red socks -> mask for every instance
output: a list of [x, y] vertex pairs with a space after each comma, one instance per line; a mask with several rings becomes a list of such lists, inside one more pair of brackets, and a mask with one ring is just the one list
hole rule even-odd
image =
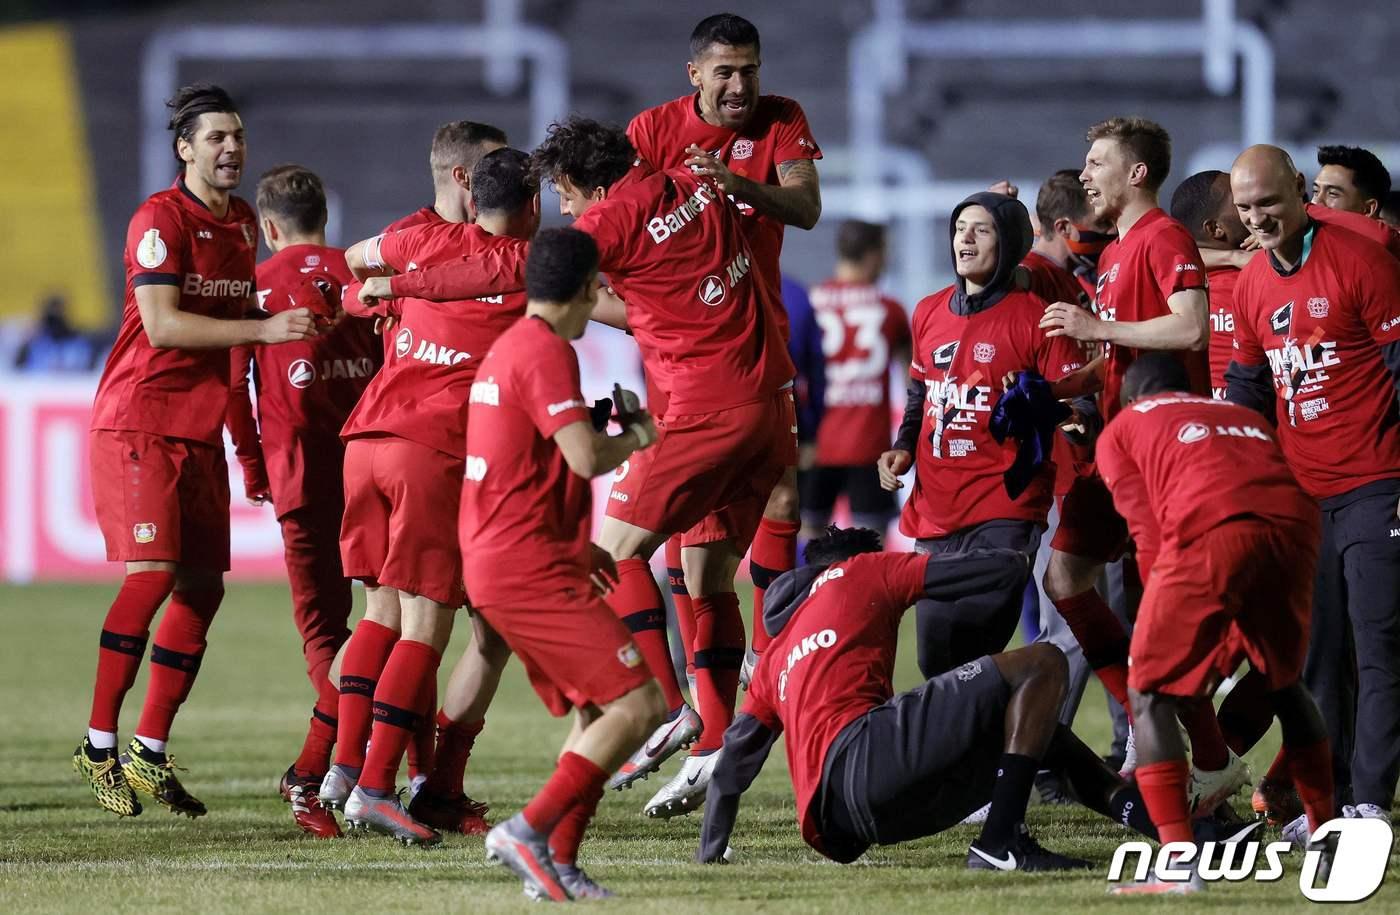
[[753, 604], [753, 626], [752, 647], [755, 652], [760, 653], [766, 649], [771, 640], [762, 624], [765, 591], [774, 579], [795, 567], [797, 537], [801, 524], [796, 521], [780, 521], [763, 517], [750, 547], [749, 558], [749, 568], [754, 587]]
[[435, 681], [441, 657], [429, 644], [400, 638], [392, 650], [375, 690], [373, 702], [373, 723], [369, 748], [358, 783], [361, 788], [371, 791], [388, 792], [394, 788], [396, 774], [407, 746], [421, 718], [430, 685]]
[[693, 604], [686, 585], [681, 555], [681, 537], [674, 536], [665, 543], [665, 559], [671, 592], [686, 661], [686, 671], [689, 676], [694, 676], [694, 650], [695, 626]]
[[89, 725], [92, 729], [116, 733], [118, 729], [119, 712], [124, 698], [135, 680], [146, 648], [150, 625], [159, 609], [173, 589], [175, 577], [173, 572], [152, 571], [131, 573], [126, 576], [104, 621], [99, 643], [99, 653]]
[[664, 606], [661, 595], [647, 563], [639, 558], [617, 560], [618, 583], [606, 599], [617, 616], [628, 627], [650, 671], [660, 685], [668, 709], [674, 710], [684, 702], [676, 677], [667, 640]]
[[1205, 771], [1218, 771], [1225, 768], [1229, 761], [1229, 751], [1216, 718], [1214, 707], [1208, 699], [1179, 701], [1177, 715], [1178, 719], [1186, 729], [1190, 741], [1192, 761], [1196, 768]]
[[559, 822], [549, 837], [549, 846], [552, 858], [557, 864], [572, 865], [576, 864], [579, 849], [587, 826], [595, 814], [604, 791], [603, 785], [599, 783], [583, 794], [579, 798]]
[[1079, 594], [1053, 602], [1083, 650], [1086, 661], [1116, 700], [1131, 714], [1127, 691], [1127, 661], [1129, 641], [1126, 631], [1096, 590], [1092, 588]]
[[146, 698], [136, 733], [152, 739], [167, 740], [175, 714], [190, 693], [199, 669], [207, 642], [206, 635], [225, 592], [221, 585], [196, 591], [173, 591], [169, 605], [157, 631], [151, 653], [151, 675]]
[[531, 828], [542, 834], [551, 835], [572, 808], [596, 792], [600, 796], [609, 774], [584, 756], [567, 751], [559, 759], [553, 774], [544, 786], [526, 806], [522, 812], [525, 820]]
[[1135, 773], [1136, 780], [1162, 844], [1193, 841], [1188, 803], [1187, 789], [1189, 778], [1188, 764], [1184, 758], [1138, 766]]
[[745, 650], [745, 633], [737, 595], [729, 592], [693, 599], [696, 625], [695, 657], [697, 710], [704, 724], [704, 730], [691, 752], [697, 755], [720, 749], [723, 743], [723, 734], [733, 719], [738, 690], [739, 673]]
[[485, 719], [472, 722], [456, 723], [439, 711], [436, 720], [436, 734], [437, 740], [434, 764], [424, 788], [439, 796], [452, 797], [462, 793], [466, 767], [476, 739], [484, 727]]
[[363, 765], [372, 722], [371, 705], [378, 681], [390, 654], [399, 638], [399, 633], [369, 619], [361, 619], [348, 642], [342, 662], [339, 680], [338, 729], [334, 763], [353, 769], [360, 769]]
[[1334, 803], [1334, 786], [1329, 742], [1325, 738], [1312, 744], [1300, 747], [1285, 745], [1280, 754], [1287, 757], [1289, 770], [1308, 819], [1310, 830], [1315, 830], [1332, 818], [1335, 812]]

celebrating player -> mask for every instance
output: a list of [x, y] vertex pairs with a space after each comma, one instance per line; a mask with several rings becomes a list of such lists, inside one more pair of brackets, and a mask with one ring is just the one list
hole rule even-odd
[[[1070, 338], [1049, 335], [1036, 324], [1046, 307], [1043, 299], [1015, 288], [1014, 271], [1031, 248], [1032, 230], [1026, 208], [1017, 200], [997, 193], [985, 192], [971, 195], [954, 209], [950, 222], [950, 254], [957, 282], [919, 302], [913, 319], [914, 347], [908, 403], [894, 445], [878, 458], [879, 483], [889, 491], [902, 487], [899, 477], [914, 467], [914, 488], [901, 516], [900, 531], [915, 540], [918, 552], [941, 554], [981, 547], [1009, 548], [1034, 557], [1052, 500], [1053, 462], [1032, 469], [1014, 497], [1008, 491], [1006, 475], [1018, 458], [1016, 441], [996, 442], [990, 426], [993, 407], [1008, 378], [1028, 369], [1055, 383], [1083, 366], [1082, 348]], [[927, 678], [979, 656], [1002, 650], [1019, 620], [1023, 590], [1012, 593], [981, 591], [950, 605], [922, 598], [917, 609], [919, 665]]]
[[1320, 168], [1312, 184], [1312, 203], [1334, 209], [1348, 211], [1379, 219], [1381, 208], [1391, 189], [1390, 173], [1375, 155], [1365, 148], [1336, 145], [1324, 145], [1317, 148], [1317, 162]]
[[[440, 522], [443, 511], [453, 511], [459, 502], [465, 456], [466, 399], [486, 349], [524, 311], [523, 295], [511, 294], [484, 299], [439, 304], [411, 298], [401, 302], [393, 355], [346, 422], [346, 508], [340, 544], [347, 574], [366, 581], [367, 611], [351, 639], [341, 667], [341, 721], [335, 763], [323, 782], [320, 798], [328, 805], [344, 804], [347, 822], [383, 831], [407, 842], [436, 843], [438, 832], [403, 811], [394, 792], [395, 775], [409, 737], [429, 708], [425, 702], [451, 631], [455, 611], [464, 601], [458, 541]], [[357, 275], [407, 268], [476, 250], [523, 248], [539, 224], [539, 196], [524, 153], [506, 148], [485, 154], [472, 172], [471, 203], [477, 222], [428, 225], [385, 233], [350, 247], [346, 262]], [[365, 696], [375, 679], [370, 749], [366, 752], [363, 737], [371, 716], [362, 699], [347, 707], [346, 696]], [[447, 820], [455, 828], [460, 812]]]
[[[137, 790], [176, 813], [203, 816], [206, 806], [183, 789], [165, 749], [174, 717], [191, 690], [205, 650], [207, 631], [223, 597], [222, 573], [229, 568], [229, 490], [221, 433], [229, 391], [230, 346], [307, 340], [318, 332], [306, 307], [291, 308], [264, 320], [253, 320], [257, 222], [252, 207], [231, 193], [240, 183], [246, 152], [244, 128], [231, 96], [217, 85], [197, 84], [180, 89], [170, 101], [174, 153], [183, 170], [172, 186], [141, 203], [129, 224], [124, 255], [126, 286], [121, 328], [103, 372], [94, 401], [90, 441], [94, 503], [109, 560], [125, 562], [124, 581], [102, 625], [89, 733], [73, 756], [73, 767], [88, 781], [101, 807], [124, 817], [141, 812]], [[119, 760], [116, 747], [121, 704], [137, 675], [154, 616], [168, 596], [171, 600], [152, 645], [150, 682], [135, 737]]]
[[[1333, 803], [1329, 751], [1320, 711], [1300, 681], [1306, 649], [1309, 610], [1319, 534], [1315, 503], [1300, 489], [1260, 416], [1240, 406], [1189, 394], [1190, 380], [1183, 365], [1165, 354], [1145, 354], [1129, 369], [1121, 393], [1126, 408], [1106, 429], [1097, 446], [1098, 467], [1134, 537], [1147, 584], [1131, 641], [1129, 687], [1134, 710], [1138, 761], [1135, 778], [1163, 843], [1191, 841], [1187, 761], [1177, 724], [1176, 705], [1183, 699], [1208, 699], [1244, 658], [1267, 679], [1270, 703], [1282, 726], [1284, 754], [1301, 793], [1311, 830], [1332, 817]], [[1119, 892], [1189, 892], [1196, 883], [1125, 886]], [[1201, 801], [1212, 808], [1219, 797]]]
[[[333, 816], [320, 805], [318, 793], [336, 736], [338, 693], [327, 675], [337, 652], [350, 634], [347, 625], [353, 602], [350, 582], [342, 572], [338, 533], [344, 508], [342, 426], [382, 362], [382, 348], [368, 320], [348, 319], [328, 333], [306, 343], [234, 348], [228, 425], [243, 469], [246, 495], [252, 504], [272, 503], [282, 531], [294, 619], [302, 638], [307, 671], [317, 698], [301, 753], [281, 778], [280, 789], [301, 829], [322, 838], [340, 834]], [[264, 239], [274, 255], [257, 267], [258, 296], [261, 306], [273, 315], [295, 307], [311, 307], [318, 316], [329, 317], [340, 308], [342, 288], [352, 281], [342, 250], [325, 246], [326, 199], [320, 178], [303, 167], [285, 164], [262, 175], [257, 188], [257, 206]], [[257, 421], [247, 389], [251, 361], [257, 389]]]
[[892, 494], [881, 487], [875, 464], [883, 452], [890, 428], [890, 368], [895, 361], [908, 363], [910, 351], [909, 321], [902, 305], [881, 293], [878, 283], [886, 262], [885, 228], [879, 225], [849, 219], [837, 231], [838, 258], [833, 278], [811, 289], [810, 298], [822, 332], [822, 345], [826, 358], [825, 410], [817, 431], [815, 466], [803, 472], [802, 517], [808, 540], [820, 535], [828, 524], [834, 504], [842, 492], [847, 495], [854, 526], [884, 531], [897, 510]]
[[617, 404], [624, 431], [614, 437], [596, 430], [581, 392], [578, 359], [569, 341], [582, 337], [598, 294], [599, 248], [590, 236], [571, 228], [542, 231], [531, 247], [526, 270], [527, 314], [494, 342], [471, 389], [466, 468], [460, 518], [463, 565], [476, 608], [520, 658], [537, 693], [555, 716], [576, 709], [575, 722], [550, 779], [520, 813], [491, 830], [486, 839], [487, 858], [507, 866], [523, 879], [527, 895], [556, 901], [611, 896], [576, 865], [578, 848], [610, 774], [662, 719], [664, 701], [627, 629], [599, 597], [594, 585], [617, 576], [610, 556], [589, 542], [592, 478], [609, 472], [658, 439], [650, 415]]
[[[1322, 548], [1305, 680], [1321, 705], [1333, 745], [1333, 767], [1338, 799], [1348, 815], [1388, 818], [1400, 766], [1400, 632], [1400, 459], [1400, 265], [1382, 247], [1335, 224], [1314, 222], [1303, 203], [1304, 180], [1285, 151], [1273, 146], [1254, 146], [1237, 157], [1230, 175], [1233, 199], [1245, 223], [1265, 250], [1242, 271], [1235, 292], [1235, 359], [1227, 371], [1228, 399], [1276, 415], [1284, 455], [1302, 487], [1323, 506]], [[1347, 754], [1355, 731], [1355, 751]]]

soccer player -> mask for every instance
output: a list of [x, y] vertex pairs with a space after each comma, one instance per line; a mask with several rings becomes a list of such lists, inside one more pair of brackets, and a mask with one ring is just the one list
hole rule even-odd
[[[1190, 232], [1158, 207], [1158, 192], [1170, 169], [1171, 147], [1169, 134], [1154, 122], [1138, 118], [1113, 118], [1091, 127], [1086, 138], [1091, 144], [1081, 178], [1094, 213], [1115, 221], [1118, 238], [1101, 253], [1094, 314], [1066, 301], [1050, 304], [1041, 323], [1050, 333], [1105, 345], [1104, 384], [1099, 407], [1105, 421], [1117, 413], [1122, 379], [1139, 351], [1168, 350], [1187, 366], [1196, 393], [1209, 394], [1209, 365], [1204, 351], [1209, 343], [1208, 303], [1204, 265]], [[1121, 556], [1128, 532], [1098, 476], [1078, 476], [1065, 497], [1044, 580], [1045, 591], [1072, 629], [1089, 663], [1120, 704], [1127, 708], [1127, 634], [1093, 586], [1104, 564]], [[1193, 792], [1209, 797], [1231, 782], [1236, 789], [1248, 779], [1247, 767], [1226, 746], [1211, 708], [1201, 704], [1184, 708], [1193, 751]]]
[[1312, 203], [1330, 208], [1353, 212], [1377, 219], [1391, 189], [1391, 175], [1375, 154], [1365, 148], [1336, 145], [1324, 145], [1317, 148], [1317, 162], [1320, 168], [1312, 184]]
[[1225, 397], [1224, 373], [1232, 357], [1234, 325], [1232, 300], [1234, 287], [1241, 269], [1236, 260], [1217, 257], [1205, 262], [1205, 251], [1235, 254], [1241, 251], [1250, 234], [1241, 221], [1231, 196], [1229, 174], [1216, 170], [1207, 170], [1185, 178], [1174, 192], [1171, 201], [1171, 216], [1191, 232], [1206, 265], [1209, 293], [1210, 342], [1208, 347], [1211, 393], [1217, 400]]
[[950, 603], [983, 590], [1013, 592], [1027, 581], [1028, 565], [1019, 551], [988, 549], [938, 556], [881, 552], [880, 538], [873, 530], [834, 530], [806, 547], [807, 566], [779, 578], [771, 591], [764, 618], [775, 643], [760, 661], [742, 710], [724, 736], [724, 753], [711, 784], [697, 859], [711, 863], [723, 862], [742, 794], [753, 783], [778, 737], [783, 734], [803, 840], [825, 857], [846, 864], [870, 847], [941, 833], [990, 800], [990, 812], [966, 859], [971, 869], [1039, 871], [1085, 868], [1089, 863], [1046, 851], [1031, 837], [1023, 821], [1033, 778], [1041, 762], [1065, 773], [1085, 805], [1139, 831], [1154, 834], [1137, 790], [1117, 777], [1056, 718], [1067, 685], [1064, 657], [1054, 646], [1042, 644], [975, 659], [895, 696], [892, 680], [900, 618], [911, 602], [924, 597]]
[[[1052, 499], [1053, 461], [1033, 469], [1015, 496], [1010, 495], [1005, 477], [1018, 458], [1016, 441], [996, 442], [990, 427], [993, 405], [1018, 372], [1033, 371], [1053, 383], [1082, 368], [1084, 354], [1072, 339], [1049, 335], [1037, 325], [1046, 301], [1015, 287], [1014, 273], [1031, 246], [1033, 234], [1028, 213], [1018, 199], [984, 191], [970, 196], [955, 208], [949, 223], [950, 255], [957, 282], [921, 301], [915, 308], [908, 403], [893, 446], [878, 457], [879, 482], [890, 493], [904, 485], [898, 478], [913, 467], [915, 484], [900, 519], [900, 532], [916, 540], [917, 551], [937, 555], [981, 547], [1008, 548], [1034, 558]], [[1005, 648], [1020, 616], [1023, 587], [1013, 593], [981, 592], [949, 605], [924, 598], [917, 608], [919, 666], [927, 678], [973, 659]]]
[[[1243, 270], [1235, 290], [1235, 359], [1227, 371], [1228, 399], [1275, 414], [1285, 457], [1302, 487], [1323, 506], [1322, 548], [1305, 680], [1318, 700], [1329, 727], [1338, 800], [1347, 816], [1388, 817], [1400, 770], [1400, 657], [1400, 466], [1400, 265], [1380, 246], [1337, 225], [1313, 221], [1303, 203], [1304, 181], [1285, 151], [1273, 146], [1254, 146], [1237, 157], [1230, 175], [1234, 203], [1264, 252]], [[1346, 756], [1354, 727], [1355, 751]]]
[[[350, 581], [343, 574], [339, 552], [339, 533], [343, 504], [341, 427], [382, 362], [382, 348], [368, 320], [343, 320], [334, 330], [305, 343], [233, 348], [228, 425], [244, 475], [246, 496], [252, 505], [272, 504], [281, 527], [295, 623], [302, 637], [308, 675], [317, 698], [301, 753], [283, 775], [279, 787], [301, 829], [322, 838], [340, 835], [333, 815], [319, 804], [318, 787], [328, 768], [336, 731], [338, 693], [329, 678], [330, 665], [350, 633], [347, 625], [353, 602]], [[257, 207], [264, 240], [274, 254], [256, 270], [260, 306], [272, 314], [296, 307], [311, 307], [316, 314], [330, 317], [340, 306], [342, 288], [352, 281], [342, 250], [325, 245], [326, 197], [320, 178], [302, 166], [283, 165], [264, 173], [257, 186]], [[256, 420], [248, 388], [250, 363], [257, 389]]]
[[[639, 113], [628, 126], [628, 135], [640, 156], [655, 168], [664, 169], [685, 165], [710, 178], [738, 205], [753, 255], [753, 270], [784, 336], [788, 323], [782, 306], [779, 262], [786, 225], [811, 230], [821, 215], [821, 197], [815, 160], [822, 157], [800, 104], [790, 98], [760, 94], [761, 42], [759, 32], [747, 19], [724, 12], [704, 18], [692, 31], [686, 71], [695, 92]], [[768, 639], [760, 626], [764, 590], [771, 579], [796, 564], [796, 538], [801, 527], [795, 461], [774, 489], [750, 548], [749, 565], [754, 584], [753, 651], [761, 653]], [[717, 748], [718, 733], [702, 736], [691, 752], [704, 753]]]
[[[406, 842], [433, 844], [440, 838], [437, 831], [403, 810], [394, 791], [395, 776], [407, 742], [423, 715], [457, 608], [465, 602], [456, 536], [441, 523], [443, 512], [454, 511], [460, 499], [465, 453], [465, 403], [483, 356], [497, 337], [523, 313], [524, 295], [512, 293], [484, 299], [442, 303], [411, 299], [401, 302], [393, 355], [366, 392], [344, 427], [346, 507], [340, 542], [347, 575], [366, 581], [367, 611], [351, 639], [342, 664], [340, 719], [335, 763], [321, 785], [322, 803], [344, 806], [347, 823], [384, 832]], [[446, 223], [391, 231], [351, 246], [345, 258], [356, 275], [407, 269], [476, 250], [523, 249], [539, 223], [539, 195], [525, 153], [505, 147], [484, 155], [473, 170], [471, 200], [475, 223]], [[372, 714], [365, 699], [372, 688]]]
[[[88, 781], [101, 807], [124, 817], [141, 813], [137, 790], [176, 813], [200, 817], [207, 808], [182, 787], [166, 748], [173, 719], [191, 690], [205, 650], [207, 631], [223, 597], [222, 573], [229, 568], [229, 488], [221, 434], [229, 395], [229, 347], [252, 343], [279, 343], [310, 339], [318, 333], [309, 309], [300, 306], [261, 320], [253, 320], [257, 221], [252, 207], [232, 193], [241, 180], [246, 151], [244, 127], [231, 96], [217, 85], [197, 84], [180, 89], [169, 102], [174, 153], [182, 169], [171, 188], [152, 195], [138, 207], [129, 224], [124, 255], [126, 282], [122, 324], [98, 386], [91, 423], [90, 454], [95, 509], [110, 560], [125, 563], [124, 581], [102, 625], [89, 731], [72, 758], [75, 770]], [[119, 759], [116, 740], [122, 701], [136, 678], [154, 617], [167, 597], [171, 599], [152, 646], [150, 683], [135, 736]]]
[[1112, 229], [1112, 224], [1097, 220], [1080, 181], [1078, 170], [1064, 169], [1056, 172], [1041, 185], [1036, 198], [1035, 213], [1039, 228], [1031, 250], [1021, 264], [1030, 274], [1030, 290], [1047, 302], [1079, 302], [1083, 307], [1090, 308], [1097, 281], [1097, 258], [1113, 237], [1102, 228]]
[[[1284, 754], [1307, 812], [1305, 835], [1333, 817], [1333, 796], [1329, 749], [1321, 713], [1301, 682], [1320, 529], [1316, 505], [1300, 488], [1264, 420], [1247, 408], [1190, 394], [1191, 381], [1183, 365], [1164, 353], [1143, 354], [1127, 372], [1121, 394], [1125, 409], [1109, 424], [1097, 444], [1097, 465], [1132, 533], [1146, 584], [1130, 647], [1129, 693], [1133, 704], [1138, 760], [1135, 777], [1162, 843], [1192, 842], [1186, 754], [1177, 725], [1177, 706], [1184, 700], [1208, 700], [1244, 657], [1267, 681], [1269, 704], [1281, 724]], [[1191, 892], [1201, 884], [1149, 883], [1117, 888], [1122, 893]], [[1212, 808], [1219, 797], [1201, 800]]]
[[577, 850], [611, 773], [659, 723], [665, 711], [662, 697], [627, 629], [600, 598], [597, 585], [617, 577], [611, 557], [589, 542], [592, 478], [611, 471], [659, 437], [649, 414], [617, 404], [623, 432], [612, 436], [596, 430], [581, 392], [578, 360], [570, 342], [583, 336], [598, 293], [599, 248], [589, 235], [571, 228], [542, 231], [531, 247], [526, 268], [527, 314], [494, 341], [471, 388], [466, 470], [459, 524], [463, 565], [476, 608], [520, 658], [538, 695], [556, 717], [575, 709], [575, 721], [550, 779], [520, 813], [492, 829], [485, 840], [487, 859], [504, 864], [523, 879], [527, 895], [556, 901], [612, 896], [577, 866]]
[[822, 331], [822, 345], [826, 358], [825, 411], [817, 431], [815, 465], [801, 474], [804, 534], [807, 540], [822, 535], [836, 501], [843, 493], [847, 496], [854, 526], [884, 531], [897, 511], [892, 493], [882, 488], [875, 465], [884, 450], [891, 426], [890, 375], [893, 364], [907, 364], [910, 357], [909, 319], [902, 305], [881, 293], [878, 283], [886, 262], [885, 226], [850, 219], [837, 228], [837, 260], [833, 278], [811, 289], [810, 297]]

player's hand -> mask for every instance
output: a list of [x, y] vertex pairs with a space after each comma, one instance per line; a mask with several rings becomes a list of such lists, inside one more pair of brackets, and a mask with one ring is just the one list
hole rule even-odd
[[1087, 310], [1078, 305], [1064, 302], [1056, 302], [1047, 306], [1039, 323], [1040, 328], [1045, 329], [1047, 337], [1067, 336], [1080, 341], [1095, 341], [1102, 340], [1102, 321]]
[[595, 431], [600, 433], [606, 430], [612, 414], [613, 404], [612, 399], [604, 397], [597, 400], [589, 408], [591, 424]]
[[913, 456], [909, 451], [901, 449], [893, 449], [883, 453], [877, 461], [877, 471], [882, 489], [892, 492], [902, 488], [905, 484], [898, 478], [910, 469], [913, 463]]
[[264, 489], [260, 491], [247, 493], [246, 500], [249, 505], [255, 507], [259, 507], [271, 503], [271, 495], [268, 490]]
[[1009, 371], [1002, 377], [1002, 386], [1004, 391], [1012, 389], [1016, 384], [1016, 380], [1018, 372], [1013, 370], [1014, 371]]
[[1019, 188], [1008, 180], [1002, 180], [990, 186], [989, 192], [1001, 194], [1017, 199], [1019, 192]]
[[641, 450], [654, 444], [658, 436], [658, 432], [651, 416], [647, 411], [643, 410], [638, 413], [632, 415], [631, 421], [625, 424], [626, 428], [631, 432], [636, 426], [636, 432], [643, 443], [637, 450]]
[[727, 194], [734, 193], [737, 189], [740, 181], [722, 161], [692, 143], [685, 151], [690, 156], [684, 162], [697, 176], [712, 178], [722, 191]]
[[358, 293], [359, 300], [369, 307], [373, 307], [382, 299], [393, 298], [390, 285], [391, 278], [387, 276], [370, 276], [365, 279], [361, 288]]
[[274, 344], [311, 339], [317, 335], [316, 321], [309, 308], [301, 307], [278, 313], [259, 323], [258, 334], [258, 343]]
[[1069, 442], [1077, 446], [1086, 446], [1090, 444], [1091, 440], [1087, 424], [1083, 417], [1078, 411], [1074, 411], [1070, 417], [1058, 427]]
[[613, 557], [605, 550], [595, 544], [590, 544], [590, 581], [594, 588], [597, 595], [601, 597], [611, 592], [619, 580], [619, 574]]
[[386, 336], [390, 334], [395, 323], [395, 317], [392, 315], [387, 315], [382, 317], [376, 318], [373, 329], [375, 334], [382, 336]]
[[612, 401], [617, 421], [625, 428], [646, 412], [642, 407], [639, 396], [634, 392], [623, 388], [615, 382], [612, 394]]
[[1253, 252], [1261, 249], [1261, 242], [1257, 236], [1251, 233], [1241, 244], [1240, 248], [1245, 251]]

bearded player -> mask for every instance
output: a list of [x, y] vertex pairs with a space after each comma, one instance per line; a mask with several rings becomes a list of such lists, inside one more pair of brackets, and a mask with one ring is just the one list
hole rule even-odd
[[[253, 320], [257, 223], [252, 207], [231, 193], [240, 183], [246, 152], [244, 128], [233, 101], [223, 88], [200, 83], [180, 89], [169, 102], [174, 153], [183, 170], [172, 186], [147, 198], [129, 222], [125, 250], [126, 286], [122, 324], [99, 383], [93, 409], [90, 443], [94, 502], [109, 560], [125, 563], [125, 579], [102, 625], [89, 731], [72, 758], [75, 770], [88, 781], [101, 807], [124, 817], [141, 813], [137, 790], [176, 813], [200, 817], [207, 809], [181, 785], [166, 747], [174, 717], [192, 688], [207, 644], [205, 636], [223, 597], [222, 573], [229, 568], [229, 487], [221, 433], [229, 395], [230, 347], [255, 343], [274, 344], [313, 338], [317, 331], [308, 308], [293, 308], [263, 320]], [[168, 596], [170, 603], [152, 645], [150, 680], [141, 716], [126, 752], [117, 758], [117, 734], [122, 701], [136, 678], [154, 617]]]

